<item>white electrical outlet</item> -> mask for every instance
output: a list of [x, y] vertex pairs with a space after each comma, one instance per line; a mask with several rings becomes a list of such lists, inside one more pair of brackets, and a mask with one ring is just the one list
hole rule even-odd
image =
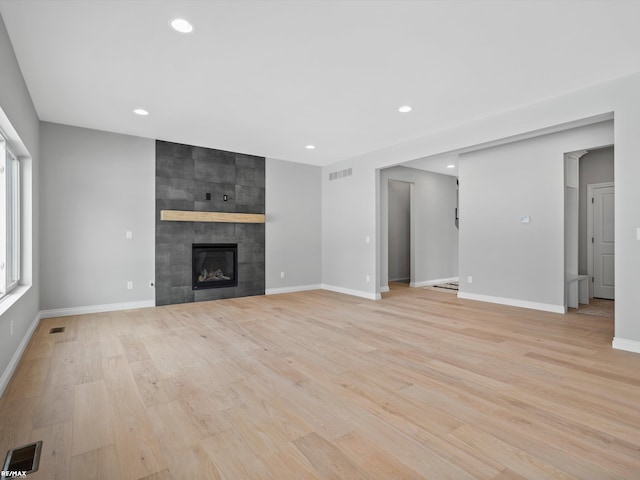
[[128, 281], [127, 284], [127, 289], [131, 290], [132, 289], [134, 288], [133, 283], [132, 281]]
[[370, 281], [370, 276], [368, 275], [366, 275], [366, 282], [369, 283]]
[[472, 276], [468, 276], [467, 279], [467, 281], [470, 285], [473, 281], [473, 280]]
[[126, 231], [126, 239], [132, 239], [132, 232], [130, 231]]
[[281, 279], [285, 278], [285, 272], [280, 272], [280, 277]]

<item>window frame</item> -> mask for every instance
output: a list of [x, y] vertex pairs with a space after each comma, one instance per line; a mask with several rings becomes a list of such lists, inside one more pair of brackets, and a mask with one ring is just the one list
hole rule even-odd
[[21, 166], [19, 157], [14, 154], [4, 134], [0, 130], [0, 179], [3, 187], [0, 193], [0, 244], [3, 248], [0, 248], [0, 300], [4, 298], [20, 285], [21, 273]]

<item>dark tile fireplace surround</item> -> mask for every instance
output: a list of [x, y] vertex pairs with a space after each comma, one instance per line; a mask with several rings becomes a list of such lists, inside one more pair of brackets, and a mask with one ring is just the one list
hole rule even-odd
[[[160, 211], [168, 210], [265, 214], [265, 158], [162, 141], [156, 141], [156, 305], [175, 304], [265, 294], [265, 223], [224, 223], [160, 220]], [[194, 245], [237, 246], [235, 271], [233, 281], [227, 271], [229, 263], [212, 263], [193, 265], [202, 260], [196, 260]]]

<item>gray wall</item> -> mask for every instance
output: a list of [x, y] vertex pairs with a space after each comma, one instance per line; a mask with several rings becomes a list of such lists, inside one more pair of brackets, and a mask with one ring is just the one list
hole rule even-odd
[[389, 281], [405, 280], [409, 280], [411, 271], [410, 262], [411, 257], [410, 252], [410, 248], [411, 244], [410, 240], [411, 226], [410, 217], [411, 213], [410, 206], [411, 184], [407, 182], [395, 181], [390, 180], [388, 183], [388, 213], [387, 217], [388, 225], [388, 273]]
[[383, 291], [392, 275], [386, 270], [389, 263], [390, 248], [387, 243], [387, 238], [391, 239], [393, 234], [387, 223], [388, 215], [387, 207], [389, 198], [388, 187], [391, 180], [413, 183], [412, 207], [413, 211], [412, 245], [414, 269], [412, 281], [415, 285], [425, 285], [438, 280], [454, 278], [458, 276], [458, 230], [455, 226], [454, 219], [456, 203], [456, 177], [449, 176], [405, 167], [393, 167], [380, 171], [380, 285]]
[[[153, 140], [43, 122], [41, 130], [41, 138], [43, 155], [42, 210], [41, 234], [44, 241], [41, 266], [43, 286], [41, 294], [41, 309], [45, 310], [150, 301], [154, 300], [154, 289], [148, 287], [148, 282], [154, 279], [154, 211], [155, 144]], [[133, 281], [135, 289], [127, 290], [127, 281]], [[126, 239], [126, 231], [132, 231], [132, 239]]]
[[[267, 158], [266, 163], [266, 284], [267, 293], [317, 287], [322, 283], [321, 270], [321, 171], [320, 167]], [[283, 271], [285, 278], [280, 278]]]
[[[31, 326], [37, 322], [39, 307], [40, 281], [39, 268], [39, 188], [40, 168], [39, 121], [11, 45], [4, 23], [0, 17], [0, 86], [0, 125], [7, 134], [11, 134], [14, 145], [19, 142], [19, 156], [30, 156], [23, 166], [23, 181], [27, 183], [22, 192], [22, 257], [23, 279], [31, 287], [16, 302], [9, 306], [11, 299], [4, 299], [4, 311], [0, 317], [0, 386], [0, 392], [8, 380], [8, 375], [18, 359], [16, 354], [26, 343], [26, 336]], [[10, 331], [13, 324], [13, 335]]]
[[[613, 122], [607, 122], [468, 153], [460, 156], [459, 168], [460, 190], [460, 288], [461, 294], [470, 294], [535, 303], [541, 306], [564, 308], [564, 153], [610, 144], [613, 140]], [[521, 224], [521, 216], [530, 216], [530, 224]], [[468, 282], [467, 276], [472, 276], [473, 283]]]
[[[379, 248], [377, 242], [378, 211], [375, 193], [378, 189], [380, 180], [377, 172], [368, 166], [354, 167], [352, 163], [347, 161], [322, 168], [322, 272], [323, 286], [329, 290], [352, 294], [372, 299], [379, 298], [379, 290], [376, 286], [377, 268], [376, 262]], [[352, 175], [329, 181], [330, 173], [352, 167]]]
[[578, 274], [587, 274], [587, 184], [614, 182], [614, 146], [594, 150], [582, 156], [579, 161], [579, 240]]

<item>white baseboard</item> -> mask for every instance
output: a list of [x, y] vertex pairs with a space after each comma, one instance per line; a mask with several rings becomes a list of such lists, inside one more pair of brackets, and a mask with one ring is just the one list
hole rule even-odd
[[640, 353], [640, 341], [631, 340], [614, 337], [612, 344], [612, 348], [631, 352], [636, 353]]
[[555, 305], [509, 298], [497, 297], [462, 292], [458, 292], [458, 298], [474, 300], [490, 303], [512, 306], [556, 313], [565, 313], [565, 307], [562, 305]]
[[430, 286], [441, 284], [455, 282], [459, 282], [459, 277], [450, 277], [452, 278], [447, 278], [431, 280], [415, 282], [410, 283], [410, 287], [415, 288], [421, 287]]
[[390, 290], [389, 286], [388, 285], [386, 286], [381, 286], [380, 288], [380, 292], [383, 293], [389, 292]]
[[324, 284], [323, 283], [322, 289], [344, 294], [360, 297], [372, 300], [377, 300], [381, 299], [380, 293], [374, 293], [356, 290]]
[[67, 308], [44, 310], [40, 312], [40, 318], [48, 318], [99, 313], [124, 310], [153, 307], [156, 306], [154, 300], [143, 301], [109, 304]]
[[322, 289], [322, 284], [316, 284], [314, 285], [308, 285], [288, 287], [274, 288], [270, 288], [265, 290], [265, 295], [279, 294], [284, 293], [289, 293], [305, 291]]
[[5, 370], [0, 378], [0, 397], [2, 396], [28, 344], [33, 334], [39, 323], [40, 317], [36, 316], [32, 322], [11, 359]]
[[[315, 285], [306, 285], [302, 286], [278, 288], [266, 289], [264, 294], [268, 295], [284, 293], [288, 293], [321, 289], [354, 296], [375, 300], [379, 300], [382, 296], [379, 294], [373, 293], [350, 289], [324, 284], [319, 284]], [[382, 286], [380, 291], [384, 291]], [[388, 286], [386, 291], [389, 291]]]

